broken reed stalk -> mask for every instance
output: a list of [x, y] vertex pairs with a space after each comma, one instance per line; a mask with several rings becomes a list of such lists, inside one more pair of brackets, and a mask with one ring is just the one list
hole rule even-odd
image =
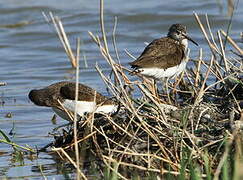
[[69, 59], [71, 63], [72, 67], [76, 67], [77, 66], [76, 61], [76, 59], [73, 53], [67, 36], [62, 23], [59, 17], [55, 16], [55, 18], [51, 12], [49, 12], [50, 19], [43, 11], [42, 13], [47, 23], [52, 22], [54, 26], [59, 39], [61, 42], [65, 51], [65, 52]]

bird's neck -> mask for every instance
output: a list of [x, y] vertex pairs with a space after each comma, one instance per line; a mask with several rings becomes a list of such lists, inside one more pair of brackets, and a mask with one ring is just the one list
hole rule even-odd
[[188, 40], [187, 39], [183, 39], [181, 42], [181, 43], [184, 47], [184, 51], [187, 51], [188, 45]]
[[177, 39], [174, 35], [173, 37], [173, 34], [168, 34], [167, 37], [172, 39], [178, 43], [178, 44], [182, 44], [184, 46], [184, 50], [186, 53], [188, 46], [188, 40], [186, 39], [181, 40]]

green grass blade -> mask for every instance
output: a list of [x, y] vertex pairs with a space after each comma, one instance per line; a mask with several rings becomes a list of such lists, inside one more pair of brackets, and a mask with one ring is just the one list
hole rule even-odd
[[4, 141], [11, 142], [12, 142], [6, 134], [1, 130], [0, 131], [0, 135], [6, 140]]

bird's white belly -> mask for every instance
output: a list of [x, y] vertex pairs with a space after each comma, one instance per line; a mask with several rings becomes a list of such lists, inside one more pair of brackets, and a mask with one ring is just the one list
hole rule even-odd
[[[95, 102], [83, 101], [77, 101], [77, 113], [79, 116], [83, 116], [85, 112], [91, 113], [89, 112], [94, 112], [96, 107], [96, 103]], [[65, 108], [70, 111], [74, 112], [75, 110], [75, 102], [76, 101], [67, 99], [62, 103]]]
[[[186, 55], [184, 59], [179, 65], [165, 69], [155, 68], [157, 67], [149, 68], [139, 68], [140, 74], [157, 79], [159, 79], [167, 77], [173, 77], [177, 76], [186, 68], [186, 64], [187, 64], [189, 58], [190, 50], [191, 49], [187, 48], [185, 50], [186, 51]], [[187, 41], [185, 41], [184, 44], [187, 47]]]
[[141, 74], [147, 76], [152, 77], [156, 79], [159, 79], [167, 77], [173, 77], [178, 75], [185, 69], [186, 65], [186, 61], [182, 61], [182, 63], [176, 66], [165, 69], [155, 68], [157, 67], [153, 68], [140, 68], [139, 70]]
[[[77, 101], [77, 113], [79, 116], [83, 116], [85, 112], [86, 113], [90, 113], [92, 112], [99, 113], [112, 113], [116, 111], [117, 109], [117, 105], [105, 105], [97, 106], [95, 102], [83, 101]], [[62, 104], [67, 110], [74, 112], [75, 110], [75, 102], [74, 100], [70, 100], [66, 99]], [[69, 120], [69, 118], [66, 113], [56, 108], [52, 108], [55, 113], [64, 119]]]

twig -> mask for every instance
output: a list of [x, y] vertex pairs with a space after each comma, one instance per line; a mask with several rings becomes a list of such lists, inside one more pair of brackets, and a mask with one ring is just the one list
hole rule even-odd
[[80, 44], [80, 40], [78, 37], [77, 42], [77, 51], [76, 55], [77, 53], [76, 60], [76, 76], [75, 93], [75, 103], [74, 120], [74, 129], [73, 127], [74, 133], [74, 139], [75, 151], [77, 170], [77, 178], [78, 180], [80, 179], [79, 172], [78, 174], [79, 170], [80, 172], [79, 167], [80, 169], [79, 164], [80, 166], [79, 157], [79, 151], [77, 132], [77, 115], [78, 105], [77, 101], [78, 103], [79, 86], [79, 60]]

